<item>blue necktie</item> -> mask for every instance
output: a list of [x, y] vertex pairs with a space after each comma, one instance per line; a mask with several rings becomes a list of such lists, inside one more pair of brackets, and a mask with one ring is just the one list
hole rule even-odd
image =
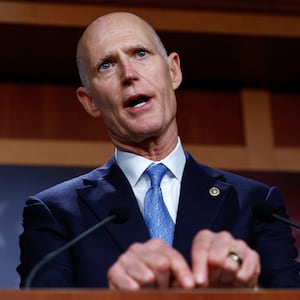
[[168, 170], [162, 163], [151, 166], [145, 172], [149, 177], [151, 181], [151, 186], [147, 192], [145, 196], [144, 205], [144, 216], [145, 222], [148, 228], [151, 238], [161, 238], [172, 247], [173, 242], [174, 232], [174, 223], [163, 200], [162, 192], [160, 185], [162, 178]]

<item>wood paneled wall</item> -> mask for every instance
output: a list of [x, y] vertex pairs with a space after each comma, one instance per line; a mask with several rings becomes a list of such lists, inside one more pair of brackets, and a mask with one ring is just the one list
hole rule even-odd
[[[0, 148], [0, 164], [30, 164], [95, 166], [104, 162], [111, 154], [113, 150], [102, 121], [89, 117], [75, 98], [74, 68], [70, 67], [71, 60], [64, 64], [67, 54], [57, 62], [59, 53], [75, 47], [79, 33], [90, 21], [107, 12], [124, 10], [136, 13], [147, 20], [172, 43], [179, 44], [187, 63], [184, 73], [188, 81], [178, 93], [178, 119], [180, 134], [187, 149], [198, 159], [213, 166], [234, 170], [254, 170], [300, 172], [299, 110], [300, 84], [297, 73], [300, 33], [299, 5], [293, 3], [295, 9], [279, 1], [266, 7], [264, 2], [243, 0], [242, 7], [231, 1], [229, 7], [223, 0], [215, 10], [211, 2], [206, 1], [206, 6], [174, 6], [169, 2], [168, 7], [148, 6], [142, 1], [133, 5], [120, 5], [121, 1], [113, 1], [114, 5], [104, 5], [90, 1], [61, 1], [0, 1], [0, 25], [5, 42], [0, 49], [6, 59], [0, 72]], [[18, 44], [14, 33], [22, 34], [21, 26], [27, 27], [23, 34], [29, 35], [32, 28], [38, 28], [33, 39], [23, 41], [30, 64], [25, 64], [22, 55], [22, 44]], [[55, 73], [63, 73], [65, 81], [57, 84]], [[54, 60], [44, 64], [53, 55]], [[47, 78], [47, 72], [51, 73], [45, 82], [41, 78]], [[9, 44], [13, 53], [10, 58]], [[213, 85], [218, 81], [218, 89]], [[280, 85], [281, 90], [273, 90]], [[195, 64], [199, 58], [201, 64]], [[44, 38], [43, 33], [50, 34]], [[291, 52], [286, 45], [291, 46]], [[73, 79], [68, 81], [68, 75]]]
[[[298, 119], [300, 112], [300, 94], [283, 94], [273, 93], [265, 89], [245, 89], [228, 91], [202, 90], [185, 90], [178, 90], [178, 119], [180, 135], [185, 146], [196, 158], [206, 163], [217, 167], [229, 169], [288, 171], [300, 171], [299, 140], [300, 123]], [[76, 86], [40, 84], [0, 83], [1, 100], [0, 121], [0, 163], [13, 164], [31, 164], [96, 166], [104, 162], [114, 151], [101, 119], [94, 119], [87, 114], [77, 100], [75, 94]]]

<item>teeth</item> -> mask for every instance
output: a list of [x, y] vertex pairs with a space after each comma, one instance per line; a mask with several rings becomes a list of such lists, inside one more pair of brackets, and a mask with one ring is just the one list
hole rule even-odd
[[136, 107], [137, 108], [142, 106], [146, 104], [146, 102], [142, 102], [137, 104], [133, 107]]
[[127, 106], [129, 107], [133, 107], [137, 108], [142, 106], [146, 104], [149, 99], [146, 97], [140, 97], [138, 98], [137, 98], [129, 102]]

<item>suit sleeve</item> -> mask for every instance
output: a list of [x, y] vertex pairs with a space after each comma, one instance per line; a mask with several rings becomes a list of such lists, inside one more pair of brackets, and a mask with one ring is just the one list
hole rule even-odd
[[[66, 236], [67, 236], [66, 229], [62, 222], [56, 218], [49, 207], [45, 203], [34, 197], [32, 197], [27, 200], [23, 214], [23, 224], [24, 230], [19, 239], [21, 253], [20, 260], [20, 264], [17, 269], [21, 279], [20, 285], [22, 288], [29, 273], [36, 264], [48, 253], [64, 245], [67, 241]], [[65, 251], [43, 267], [33, 279], [32, 286], [37, 287], [70, 287], [74, 286], [74, 283], [70, 253]]]
[[[296, 260], [298, 253], [294, 245], [294, 238], [293, 238], [290, 226], [281, 222], [276, 220], [270, 223], [267, 223], [256, 220], [254, 222], [255, 249], [259, 252], [261, 261], [262, 269], [260, 280], [260, 284], [262, 287], [283, 288], [300, 288], [300, 279], [299, 275], [300, 271], [300, 264]], [[266, 201], [277, 208], [277, 213], [287, 218], [285, 206], [281, 195], [279, 191], [276, 187], [272, 187], [267, 196]]]

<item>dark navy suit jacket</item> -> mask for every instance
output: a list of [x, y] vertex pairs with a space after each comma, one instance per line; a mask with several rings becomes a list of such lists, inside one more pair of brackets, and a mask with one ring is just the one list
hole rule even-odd
[[[17, 269], [21, 277], [21, 286], [34, 265], [49, 252], [62, 246], [68, 241], [106, 217], [109, 211], [120, 203], [127, 204], [131, 212], [130, 218], [123, 224], [110, 223], [93, 233], [46, 265], [37, 275], [33, 282], [34, 287], [107, 287], [107, 270], [133, 242], [143, 242], [149, 239], [149, 234], [129, 183], [112, 157], [105, 165], [86, 174], [60, 184], [29, 198], [24, 209], [24, 231], [20, 237], [21, 263]], [[215, 231], [228, 230], [234, 237], [245, 240], [249, 246], [257, 250], [261, 258], [262, 270], [259, 283], [263, 287], [300, 287], [300, 265], [295, 260], [297, 252], [293, 244], [293, 238], [289, 226], [277, 221], [270, 223], [264, 223], [254, 219], [252, 215], [252, 207], [256, 204], [268, 201], [278, 208], [280, 214], [285, 215], [285, 207], [279, 191], [276, 187], [270, 187], [234, 174], [214, 169], [195, 162], [190, 155], [186, 154], [187, 160], [183, 175], [179, 203], [174, 240], [174, 247], [180, 251], [189, 263], [192, 240], [198, 231], [205, 228]], [[211, 196], [209, 192], [211, 187], [217, 187], [220, 191], [219, 196]]]

